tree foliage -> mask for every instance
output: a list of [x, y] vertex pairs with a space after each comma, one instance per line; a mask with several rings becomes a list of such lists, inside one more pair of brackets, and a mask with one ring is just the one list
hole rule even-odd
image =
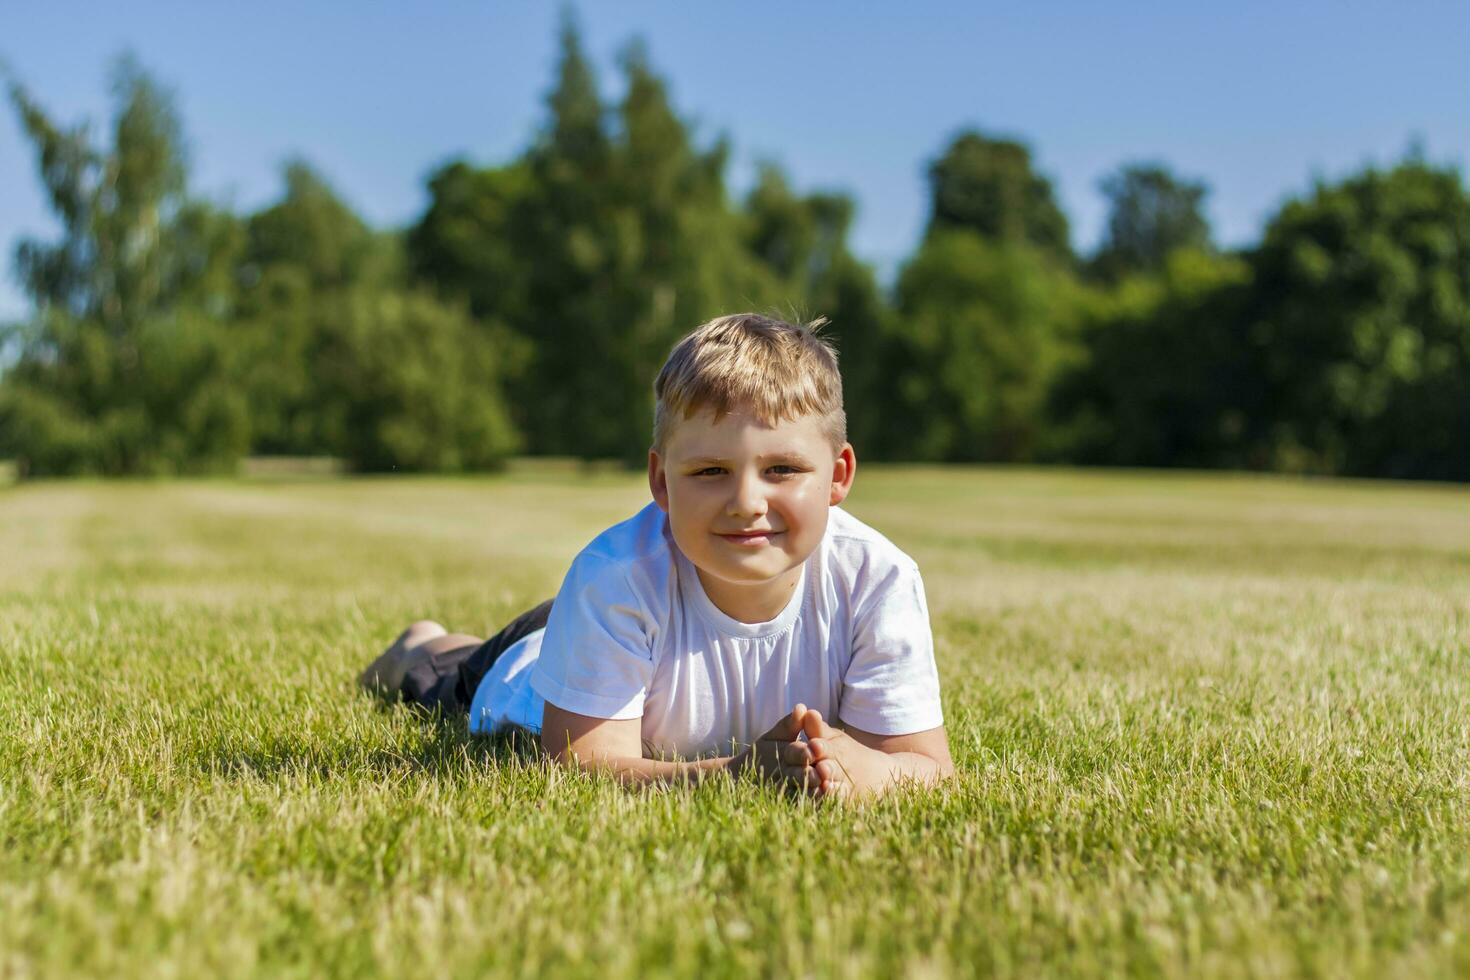
[[240, 315], [236, 327], [260, 451], [284, 453], [331, 452], [359, 470], [468, 470], [494, 468], [518, 445], [500, 389], [511, 341], [491, 326], [472, 321], [463, 309], [408, 285], [401, 248], [393, 238], [373, 232], [304, 160], [286, 166], [284, 199], [251, 217], [240, 277]]
[[1263, 393], [1258, 354], [1245, 321], [1250, 299], [1250, 269], [1241, 259], [1176, 249], [1156, 275], [1136, 275], [1086, 306], [1079, 337], [1083, 353], [1062, 372], [1049, 397], [1049, 411], [1060, 456], [1080, 462], [1135, 466], [1259, 466]]
[[970, 230], [991, 241], [1034, 246], [1057, 257], [1071, 260], [1068, 222], [1055, 199], [1050, 181], [1034, 170], [1029, 147], [1018, 141], [992, 137], [972, 129], [957, 135], [942, 155], [930, 165], [931, 205], [930, 234], [957, 229]]
[[385, 290], [366, 284], [322, 294], [313, 310], [318, 326], [313, 361], [318, 364], [315, 404], [328, 447], [361, 471], [476, 471], [496, 468], [520, 445], [497, 385], [503, 369], [496, 345], [470, 318], [425, 292]]
[[63, 232], [59, 242], [23, 241], [16, 252], [19, 276], [34, 304], [35, 316], [18, 328], [18, 356], [0, 386], [0, 452], [13, 455], [28, 474], [185, 472], [229, 467], [249, 443], [245, 403], [227, 382], [232, 354], [222, 322], [230, 303], [229, 268], [240, 243], [237, 224], [229, 217], [187, 196], [184, 147], [172, 98], [128, 58], [114, 70], [114, 115], [110, 146], [94, 145], [85, 127], [60, 129], [21, 85], [12, 82], [10, 96], [37, 154], [42, 180]]
[[1034, 458], [1043, 445], [1043, 412], [1048, 385], [1062, 358], [1078, 300], [1066, 274], [1049, 256], [1029, 245], [989, 241], [966, 229], [932, 233], [902, 273], [898, 285], [898, 315], [903, 328], [890, 347], [887, 368], [891, 388], [886, 430], [881, 443], [886, 455], [901, 459], [952, 461], [1022, 461]]
[[619, 100], [605, 101], [573, 19], [566, 18], [542, 124], [523, 153], [490, 166], [452, 159], [428, 178], [429, 206], [403, 233], [372, 228], [305, 160], [287, 163], [280, 200], [238, 218], [190, 195], [181, 126], [169, 95], [129, 59], [118, 64], [108, 140], [58, 126], [19, 83], [9, 89], [62, 231], [57, 240], [21, 242], [14, 269], [33, 301], [33, 315], [0, 333], [0, 449], [29, 474], [193, 472], [230, 468], [242, 452], [337, 455], [362, 470], [468, 470], [494, 468], [513, 450], [641, 462], [649, 440], [653, 376], [676, 337], [710, 316], [748, 308], [805, 321], [825, 315], [843, 367], [850, 436], [864, 458], [1219, 466], [1470, 480], [1470, 202], [1459, 174], [1412, 156], [1389, 170], [1367, 169], [1285, 203], [1257, 246], [1232, 255], [1215, 250], [1202, 207], [1208, 189], [1155, 163], [1128, 163], [1100, 182], [1110, 213], [1100, 249], [1079, 267], [1055, 193], [1024, 142], [963, 130], [930, 165], [930, 223], [890, 290], [848, 245], [857, 203], [841, 191], [796, 189], [775, 163], [764, 164], [742, 200], [727, 195], [728, 139], [702, 136], [681, 114], [641, 43], [621, 52]]
[[1335, 184], [1319, 184], [1308, 198], [1288, 203], [1268, 225], [1262, 245], [1249, 257], [1257, 286], [1251, 328], [1254, 341], [1265, 351], [1264, 380], [1269, 387], [1272, 463], [1280, 466], [1365, 475], [1470, 479], [1470, 312], [1470, 202], [1458, 171], [1435, 168], [1413, 157], [1386, 171], [1371, 169]]
[[563, 23], [557, 79], [547, 99], [548, 116], [542, 131], [523, 159], [499, 168], [476, 169], [463, 162], [452, 163], [432, 176], [430, 209], [407, 238], [414, 273], [444, 295], [467, 297], [476, 316], [504, 324], [525, 342], [530, 357], [510, 383], [517, 424], [539, 452], [642, 460], [652, 419], [651, 379], [675, 338], [693, 324], [771, 290], [769, 278], [741, 241], [741, 224], [726, 200], [723, 175], [728, 151], [723, 139], [701, 147], [671, 105], [666, 86], [637, 44], [627, 49], [619, 61], [627, 87], [619, 105], [605, 106], [573, 21]]
[[1129, 275], [1162, 272], [1170, 256], [1180, 249], [1208, 252], [1212, 250], [1209, 223], [1203, 212], [1203, 203], [1207, 190], [1204, 184], [1179, 178], [1161, 164], [1137, 163], [1126, 165], [1100, 182], [1100, 188], [1110, 204], [1104, 240], [1091, 262], [1091, 272], [1105, 280], [1115, 282]]
[[852, 254], [846, 241], [856, 206], [848, 195], [824, 190], [803, 196], [795, 192], [777, 165], [768, 162], [760, 168], [757, 181], [744, 202], [745, 246], [775, 281], [772, 289], [778, 310], [795, 319], [808, 320], [820, 314], [829, 320], [823, 332], [837, 346], [843, 376], [849, 439], [866, 450], [876, 450], [886, 399], [883, 360], [892, 329], [890, 309], [871, 269]]

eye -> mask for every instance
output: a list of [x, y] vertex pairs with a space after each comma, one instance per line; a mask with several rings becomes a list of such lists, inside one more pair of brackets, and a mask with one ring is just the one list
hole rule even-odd
[[798, 474], [803, 471], [794, 466], [787, 464], [778, 464], [769, 468], [778, 474], [783, 476]]
[[696, 471], [691, 475], [696, 476], [718, 475], [723, 473], [723, 469], [719, 467], [708, 467], [703, 469]]

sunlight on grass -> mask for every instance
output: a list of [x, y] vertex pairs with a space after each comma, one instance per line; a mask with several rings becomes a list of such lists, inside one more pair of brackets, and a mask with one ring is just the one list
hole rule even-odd
[[1470, 971], [1470, 494], [1455, 488], [1198, 476], [865, 466], [849, 507], [918, 559], [929, 590], [951, 739], [962, 776], [951, 788], [899, 796], [866, 808], [814, 810], [747, 783], [638, 794], [545, 767], [526, 746], [466, 738], [462, 725], [380, 706], [353, 689], [352, 676], [408, 620], [426, 615], [483, 634], [553, 592], [577, 548], [647, 500], [641, 477], [551, 465], [480, 479], [278, 479], [160, 483], [40, 483], [0, 491], [0, 975], [329, 975], [788, 976], [1446, 974]]

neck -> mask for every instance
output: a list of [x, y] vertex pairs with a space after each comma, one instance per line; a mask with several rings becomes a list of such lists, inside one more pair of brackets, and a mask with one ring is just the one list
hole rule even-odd
[[739, 622], [749, 624], [766, 622], [776, 618], [791, 600], [801, 577], [803, 565], [798, 566], [769, 581], [745, 585], [715, 579], [696, 566], [696, 572], [707, 596], [719, 610]]

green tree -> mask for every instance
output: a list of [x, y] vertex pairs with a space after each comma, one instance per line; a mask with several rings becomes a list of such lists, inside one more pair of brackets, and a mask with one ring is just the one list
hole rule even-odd
[[259, 449], [272, 452], [337, 454], [358, 470], [472, 470], [492, 468], [519, 445], [500, 388], [513, 345], [503, 332], [471, 319], [459, 303], [447, 303], [408, 285], [402, 252], [393, 237], [373, 232], [310, 166], [297, 160], [286, 167], [284, 199], [251, 217], [241, 273], [240, 319], [236, 332], [242, 339], [252, 411], [260, 427]]
[[315, 395], [322, 420], [319, 427], [334, 440], [327, 448], [345, 458], [355, 470], [463, 472], [495, 469], [520, 445], [500, 392], [499, 381], [503, 368], [500, 351], [489, 335], [463, 312], [422, 291], [385, 290], [369, 284], [321, 293], [313, 305]]
[[284, 168], [285, 195], [280, 202], [253, 215], [249, 218], [246, 262], [259, 268], [289, 264], [305, 273], [313, 287], [323, 289], [349, 285], [364, 278], [395, 274], [390, 250], [373, 230], [343, 202], [327, 180], [304, 159], [292, 159]]
[[778, 166], [768, 163], [760, 167], [757, 182], [745, 199], [746, 246], [776, 279], [776, 308], [800, 320], [822, 315], [830, 321], [824, 331], [837, 345], [842, 368], [850, 438], [861, 453], [880, 453], [879, 432], [888, 393], [884, 384], [883, 363], [892, 328], [892, 312], [870, 268], [850, 253], [847, 240], [855, 208], [851, 198], [841, 193], [819, 192], [803, 196], [795, 193]]
[[327, 430], [313, 356], [319, 343], [316, 304], [318, 297], [368, 280], [391, 289], [393, 272], [390, 248], [336, 194], [324, 178], [303, 160], [293, 160], [284, 168], [284, 198], [247, 219], [246, 243], [238, 276], [237, 322], [234, 331], [240, 353], [241, 373], [249, 401], [254, 432], [253, 447], [257, 452], [302, 455], [333, 452], [340, 443], [340, 433]]
[[1050, 180], [1034, 171], [1030, 149], [1019, 141], [991, 137], [975, 130], [966, 130], [954, 138], [943, 154], [929, 166], [932, 205], [929, 234], [958, 229], [968, 229], [996, 243], [1030, 245], [1071, 262], [1068, 221], [1057, 204]]
[[[531, 219], [532, 173], [523, 159], [501, 167], [476, 168], [464, 160], [454, 160], [437, 169], [428, 180], [429, 206], [420, 220], [408, 230], [405, 241], [410, 270], [416, 280], [430, 284], [448, 299], [467, 302], [473, 315], [481, 320], [520, 325], [534, 323], [527, 286], [534, 263], [521, 223]], [[523, 333], [534, 337], [534, 329], [525, 326]]]
[[563, 23], [557, 80], [548, 98], [549, 120], [527, 155], [531, 186], [515, 222], [517, 246], [526, 257], [526, 318], [510, 324], [531, 343], [531, 363], [515, 389], [518, 418], [533, 447], [542, 452], [594, 456], [615, 452], [618, 411], [609, 412], [609, 401], [622, 397], [615, 364], [619, 335], [616, 285], [621, 273], [617, 251], [619, 236], [632, 233], [627, 225], [618, 226], [614, 205], [613, 146], [601, 97], [574, 22], [568, 16]]
[[1092, 274], [1113, 283], [1130, 274], [1162, 272], [1170, 254], [1182, 248], [1206, 253], [1212, 250], [1209, 223], [1203, 212], [1203, 202], [1208, 190], [1203, 183], [1180, 179], [1161, 164], [1137, 163], [1125, 165], [1099, 183], [1110, 204], [1105, 237], [1091, 263]]
[[742, 242], [739, 220], [726, 201], [723, 175], [729, 151], [723, 138], [701, 148], [671, 103], [666, 83], [655, 73], [640, 42], [627, 46], [620, 59], [627, 92], [618, 107], [614, 147], [616, 254], [621, 274], [618, 281], [617, 320], [605, 334], [616, 341], [605, 362], [616, 366], [617, 384], [608, 386], [607, 418], [618, 420], [598, 454], [619, 455], [638, 464], [645, 458], [653, 421], [652, 381], [673, 342], [693, 325], [729, 308], [766, 285]]
[[180, 472], [230, 468], [248, 444], [249, 432], [243, 397], [231, 382], [231, 350], [220, 324], [230, 305], [232, 260], [241, 237], [233, 219], [188, 196], [183, 140], [171, 96], [128, 57], [114, 68], [112, 146], [94, 146], [85, 127], [61, 130], [18, 82], [9, 85], [10, 98], [37, 153], [41, 178], [63, 230], [59, 242], [23, 241], [16, 256], [19, 275], [35, 306], [34, 316], [18, 328], [17, 359], [0, 382], [0, 452], [13, 454], [27, 474]]
[[881, 440], [884, 455], [892, 458], [955, 461], [1025, 461], [1045, 452], [1044, 409], [1050, 382], [1064, 359], [1078, 300], [1072, 278], [1045, 253], [1030, 246], [989, 241], [967, 229], [932, 233], [902, 272], [898, 285], [898, 314], [902, 329], [888, 349], [886, 374], [893, 390]]
[[1319, 184], [1308, 197], [1288, 203], [1269, 223], [1262, 245], [1249, 256], [1256, 284], [1250, 336], [1264, 351], [1272, 431], [1266, 448], [1277, 466], [1379, 476], [1470, 479], [1470, 311], [1470, 202], [1458, 171], [1411, 158], [1386, 171], [1371, 169], [1334, 184]]
[[650, 438], [652, 377], [677, 335], [703, 319], [775, 293], [771, 278], [743, 245], [740, 222], [725, 198], [723, 173], [728, 152], [723, 139], [701, 147], [671, 104], [666, 84], [653, 70], [641, 45], [630, 45], [620, 60], [626, 95], [612, 111], [604, 106], [574, 22], [568, 17], [561, 30], [561, 54], [543, 129], [522, 159], [498, 168], [476, 169], [463, 162], [451, 163], [432, 177], [430, 209], [407, 237], [411, 267], [441, 295], [466, 298], [476, 316], [503, 324], [526, 342], [529, 357], [513, 382], [512, 400], [531, 451], [642, 461]]
[[1250, 271], [1244, 260], [1185, 249], [1172, 251], [1157, 274], [1131, 276], [1106, 295], [1094, 294], [1085, 311], [1080, 336], [1083, 354], [1062, 371], [1050, 394], [1050, 414], [1059, 453], [1076, 462], [1128, 466], [1262, 467], [1267, 461], [1260, 452], [1266, 410], [1260, 351], [1249, 337]]

